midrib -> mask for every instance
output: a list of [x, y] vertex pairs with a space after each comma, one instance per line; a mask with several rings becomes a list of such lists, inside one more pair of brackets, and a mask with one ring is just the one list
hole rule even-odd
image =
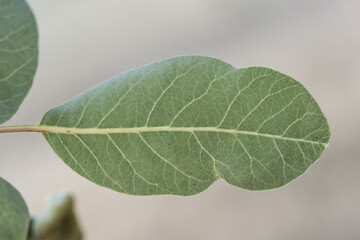
[[[301, 142], [322, 145], [326, 147], [328, 144], [304, 139], [293, 138], [276, 135], [255, 132], [249, 131], [244, 131], [232, 129], [228, 129], [212, 127], [172, 127], [168, 126], [150, 127], [144, 127], [122, 128], [80, 128], [62, 127], [56, 126], [38, 125], [33, 126], [19, 126], [11, 127], [12, 131], [10, 129], [6, 132], [37, 132], [62, 134], [79, 135], [86, 134], [90, 135], [99, 134], [124, 134], [154, 132], [192, 132], [190, 133], [199, 132], [206, 132], [225, 133], [239, 135], [243, 135], [256, 136], [274, 139], [289, 141]], [[0, 130], [1, 133], [1, 127]]]

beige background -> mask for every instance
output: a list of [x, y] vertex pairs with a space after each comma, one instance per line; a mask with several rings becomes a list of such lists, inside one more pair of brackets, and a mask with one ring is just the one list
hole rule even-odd
[[328, 118], [332, 131], [331, 145], [318, 162], [303, 176], [282, 188], [263, 192], [253, 192], [235, 188], [219, 180], [202, 194], [190, 197], [161, 196], [139, 197], [116, 193], [91, 183], [79, 176], [69, 168], [54, 154], [40, 134], [25, 133], [0, 135], [0, 175], [14, 184], [23, 194], [33, 215], [41, 213], [45, 193], [62, 189], [69, 189], [76, 195], [78, 212], [88, 240], [110, 239], [154, 239], [158, 240], [197, 239], [264, 239], [268, 240], [307, 239], [360, 239], [360, 126], [360, 1], [342, 0], [305, 1], [285, 0], [250, 0], [246, 1], [232, 0], [102, 0], [29, 0], [37, 17], [40, 33], [40, 62], [33, 87], [18, 113], [7, 125], [22, 124], [36, 124], [47, 110], [64, 102], [90, 87], [118, 73], [164, 58], [177, 55], [195, 54], [214, 56], [239, 67], [245, 67], [257, 65], [270, 67], [290, 75], [304, 84], [314, 96]]

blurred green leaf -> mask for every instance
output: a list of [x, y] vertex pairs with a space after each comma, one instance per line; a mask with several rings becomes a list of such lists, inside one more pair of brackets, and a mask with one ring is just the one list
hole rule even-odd
[[38, 37], [36, 23], [33, 15], [30, 9], [24, 0], [0, 0], [0, 124], [10, 119], [16, 112], [31, 87], [37, 66], [38, 54]]
[[34, 240], [47, 240], [51, 239], [72, 240], [78, 240], [82, 239], [82, 236], [79, 224], [75, 215], [74, 208], [74, 199], [67, 191], [62, 191], [57, 193], [49, 195], [46, 200], [46, 207], [44, 213], [40, 216], [34, 219], [32, 226], [32, 234]]
[[195, 56], [186, 56], [163, 60], [128, 72], [115, 77], [89, 90], [68, 102], [46, 113], [41, 123], [45, 138], [58, 155], [74, 170], [91, 181], [120, 192], [140, 195], [163, 194], [189, 195], [198, 193], [206, 189], [217, 179], [221, 178], [236, 186], [253, 190], [261, 190], [280, 187], [301, 175], [322, 153], [328, 144], [330, 133], [327, 121], [316, 102], [303, 86], [290, 77], [270, 69], [259, 67], [237, 69], [230, 65], [214, 58]]
[[5, 240], [25, 240], [27, 237], [30, 219], [27, 207], [22, 197], [18, 191], [4, 179], [0, 178], [0, 239]]

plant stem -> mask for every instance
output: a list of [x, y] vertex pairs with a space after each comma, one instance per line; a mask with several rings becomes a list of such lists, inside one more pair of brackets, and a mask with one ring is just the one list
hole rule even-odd
[[18, 126], [8, 126], [0, 127], [0, 133], [6, 133], [23, 132], [47, 132], [46, 128], [45, 130], [41, 125], [22, 125]]

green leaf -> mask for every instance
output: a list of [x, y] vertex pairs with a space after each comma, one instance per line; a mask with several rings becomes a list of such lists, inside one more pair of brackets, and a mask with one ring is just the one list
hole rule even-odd
[[318, 105], [304, 87], [290, 77], [267, 68], [257, 67], [238, 69], [217, 59], [198, 56], [184, 56], [160, 61], [119, 75], [89, 90], [68, 102], [46, 113], [42, 121], [44, 136], [55, 151], [72, 169], [93, 182], [120, 192], [140, 195], [163, 194], [189, 195], [198, 193], [206, 189], [217, 179], [221, 178], [236, 186], [253, 190], [261, 190], [280, 187], [301, 175], [322, 154], [328, 143], [330, 135], [329, 126]]
[[38, 54], [38, 38], [37, 29], [34, 17], [30, 9], [24, 0], [0, 0], [0, 124], [10, 119], [16, 112], [31, 87], [37, 66]]
[[22, 197], [18, 191], [4, 179], [0, 178], [0, 239], [9, 240], [26, 240], [30, 221], [30, 219], [27, 207]]
[[62, 191], [57, 193], [53, 194], [47, 196], [46, 203], [46, 207], [44, 213], [40, 216], [34, 219], [32, 223], [32, 229], [31, 234], [34, 240], [38, 239], [39, 240], [57, 239], [66, 240], [82, 240], [82, 235], [80, 227], [74, 210], [74, 199], [67, 191]]

